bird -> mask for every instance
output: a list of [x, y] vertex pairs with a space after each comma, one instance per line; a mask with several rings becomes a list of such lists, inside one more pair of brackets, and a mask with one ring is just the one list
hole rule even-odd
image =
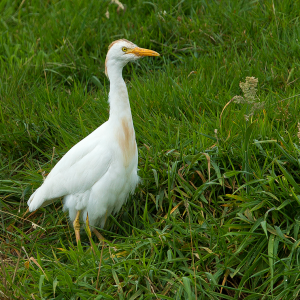
[[126, 39], [118, 39], [109, 45], [105, 63], [105, 73], [110, 82], [110, 87], [108, 99], [109, 105], [109, 117], [107, 121], [71, 148], [59, 161], [53, 168], [42, 184], [30, 197], [27, 203], [31, 212], [46, 206], [63, 196], [63, 210], [69, 212], [69, 218], [73, 225], [77, 244], [80, 240], [80, 222], [85, 222], [89, 232], [93, 231], [99, 239], [103, 239], [102, 235], [96, 230], [96, 226], [103, 228], [107, 217], [111, 214], [118, 212], [127, 199], [129, 195], [133, 193], [140, 180], [138, 174], [138, 153], [132, 116], [127, 88], [122, 75], [123, 67], [128, 63], [146, 56], [160, 56], [160, 54], [152, 50], [141, 48]]

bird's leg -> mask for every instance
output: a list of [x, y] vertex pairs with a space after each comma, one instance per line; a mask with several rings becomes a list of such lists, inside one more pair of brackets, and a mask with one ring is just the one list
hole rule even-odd
[[91, 248], [95, 256], [95, 251], [93, 247], [93, 245], [91, 241], [92, 240], [91, 237], [91, 232], [89, 224], [88, 212], [87, 211], [86, 224], [86, 231], [90, 242]]
[[75, 229], [75, 235], [77, 244], [78, 246], [78, 242], [80, 239], [80, 222], [79, 224], [80, 211], [77, 211], [76, 217], [73, 223], [74, 231]]
[[[98, 237], [98, 238], [100, 242], [104, 242], [104, 238], [100, 233], [99, 231], [94, 228], [93, 229], [94, 234]], [[106, 221], [107, 216], [107, 212], [106, 210], [105, 217], [105, 223]]]
[[91, 232], [89, 224], [88, 212], [87, 211], [86, 224], [86, 228], [87, 234], [90, 240], [91, 236]]
[[99, 241], [102, 242], [104, 241], [104, 237], [101, 235], [99, 231], [94, 228], [93, 229], [94, 234], [98, 237]]

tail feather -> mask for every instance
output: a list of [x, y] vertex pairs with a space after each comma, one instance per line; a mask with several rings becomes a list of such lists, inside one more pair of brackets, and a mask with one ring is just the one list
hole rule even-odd
[[36, 210], [39, 208], [44, 207], [52, 203], [55, 199], [46, 199], [46, 198], [43, 191], [42, 186], [39, 188], [32, 194], [27, 203], [29, 207], [29, 211], [31, 212]]
[[29, 210], [30, 212], [34, 210], [31, 209], [31, 205], [37, 191], [37, 189], [30, 197], [28, 201], [27, 200], [27, 204], [29, 208]]

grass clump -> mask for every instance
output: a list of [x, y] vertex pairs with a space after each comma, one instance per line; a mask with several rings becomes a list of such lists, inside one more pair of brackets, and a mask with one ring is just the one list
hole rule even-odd
[[[299, 77], [299, 4], [294, 1], [180, 1], [129, 1], [120, 6], [109, 1], [19, 1], [9, 0], [1, 4], [0, 41], [0, 167], [1, 233], [0, 256], [0, 298], [9, 299], [298, 299], [300, 290], [299, 277], [300, 176], [299, 171]], [[162, 54], [160, 61], [149, 59], [127, 66], [123, 73], [128, 87], [139, 151], [139, 173], [143, 182], [117, 215], [109, 218], [103, 232], [109, 242], [103, 246], [84, 239], [79, 247], [74, 246], [75, 238], [60, 201], [30, 214], [26, 213], [26, 201], [61, 157], [75, 144], [105, 121], [108, 116], [108, 82], [104, 74], [104, 62], [108, 44], [117, 38], [127, 38], [142, 47], [154, 49]]]

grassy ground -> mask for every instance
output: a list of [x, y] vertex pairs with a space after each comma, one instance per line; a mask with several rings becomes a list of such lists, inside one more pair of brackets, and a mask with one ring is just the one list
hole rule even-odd
[[[294, 299], [298, 299], [300, 292], [300, 232], [300, 136], [299, 120], [300, 36], [299, 1], [237, 1], [127, 1], [125, 11], [109, 1], [40, 1], [36, 0], [22, 1], [6, 0], [0, 2], [0, 171], [1, 227], [0, 299]], [[45, 176], [66, 151], [107, 119], [109, 109], [107, 99], [109, 84], [104, 74], [104, 61], [109, 42], [119, 38], [126, 38], [142, 46], [161, 52], [161, 58], [148, 58], [126, 67], [124, 73], [129, 91], [139, 151], [139, 173], [143, 182], [117, 215], [109, 218], [102, 233], [109, 241], [104, 245], [92, 244], [93, 252], [86, 236], [81, 247], [76, 248], [74, 233], [61, 209], [61, 201], [30, 214], [26, 213], [26, 202], [31, 193], [41, 184]], [[239, 84], [248, 76], [258, 78], [257, 100], [265, 105], [249, 116], [254, 103], [237, 103], [230, 100], [236, 95], [244, 96]]]

